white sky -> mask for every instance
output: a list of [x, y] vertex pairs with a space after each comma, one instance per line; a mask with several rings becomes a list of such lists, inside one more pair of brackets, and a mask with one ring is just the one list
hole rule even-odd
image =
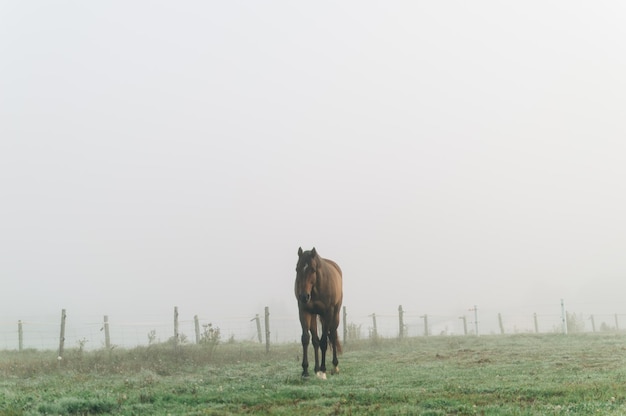
[[9, 319], [68, 310], [76, 314], [170, 316], [174, 304], [190, 316], [253, 316], [267, 305], [297, 322], [293, 283], [299, 245], [337, 261], [344, 270], [344, 303], [352, 315], [396, 312], [399, 304], [416, 313], [457, 314], [475, 304], [491, 310], [558, 311], [561, 297], [580, 311], [626, 312], [626, 122], [626, 5], [622, 2], [535, 1], [281, 2], [130, 2], [1, 2], [0, 10], [0, 316]]

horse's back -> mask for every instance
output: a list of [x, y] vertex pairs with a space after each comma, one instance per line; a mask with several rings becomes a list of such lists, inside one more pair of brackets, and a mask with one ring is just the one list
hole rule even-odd
[[337, 273], [340, 281], [341, 281], [342, 277], [342, 271], [340, 267], [337, 263], [332, 260], [328, 259], [323, 259], [326, 264]]
[[335, 298], [334, 301], [335, 305], [340, 306], [342, 302], [343, 295], [342, 290], [342, 271], [340, 267], [337, 263], [332, 260], [326, 259], [322, 259], [326, 265], [326, 269], [331, 288]]

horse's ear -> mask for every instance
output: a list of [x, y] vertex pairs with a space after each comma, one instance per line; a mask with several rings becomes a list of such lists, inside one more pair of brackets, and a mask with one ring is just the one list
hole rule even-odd
[[312, 258], [313, 256], [314, 258], [317, 254], [316, 251], [317, 250], [313, 247], [311, 251]]
[[298, 255], [299, 257], [302, 256], [303, 252], [302, 248], [300, 247], [299, 246]]

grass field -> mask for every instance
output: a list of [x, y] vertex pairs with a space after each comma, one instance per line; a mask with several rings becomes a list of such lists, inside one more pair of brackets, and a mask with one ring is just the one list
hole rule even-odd
[[196, 346], [173, 347], [162, 345], [125, 350], [83, 352], [79, 350], [68, 351], [60, 367], [53, 352], [0, 352], [0, 415], [224, 415], [228, 414], [337, 415], [617, 415], [626, 415], [626, 334], [586, 334], [582, 335], [524, 335], [469, 337], [424, 337], [401, 340], [359, 341], [346, 345], [339, 364], [341, 372], [324, 381], [313, 378], [301, 380], [300, 347], [295, 344], [274, 346], [268, 355], [261, 345], [232, 343], [220, 344], [212, 351]]

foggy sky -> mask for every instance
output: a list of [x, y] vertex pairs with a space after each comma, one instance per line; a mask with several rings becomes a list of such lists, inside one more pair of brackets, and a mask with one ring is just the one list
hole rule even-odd
[[344, 303], [354, 316], [396, 311], [399, 304], [416, 313], [456, 314], [476, 304], [495, 310], [556, 311], [562, 297], [578, 312], [625, 312], [626, 266], [626, 96], [625, 5], [620, 2], [349, 2], [59, 2], [4, 2], [0, 3], [0, 315], [4, 321], [69, 309], [76, 315], [168, 316], [173, 306], [208, 317], [252, 316], [268, 304], [278, 314], [297, 317], [293, 286], [298, 247], [316, 247], [321, 255], [338, 261], [344, 272]]

